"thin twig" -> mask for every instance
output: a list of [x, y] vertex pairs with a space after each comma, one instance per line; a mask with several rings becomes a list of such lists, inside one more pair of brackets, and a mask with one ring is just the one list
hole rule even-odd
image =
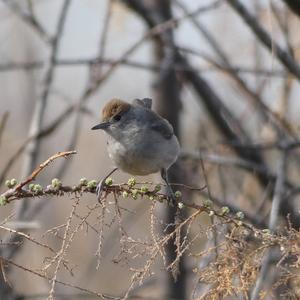
[[[61, 281], [56, 279], [55, 282], [64, 286], [70, 287], [81, 291], [86, 293], [91, 294], [102, 299], [120, 300], [121, 299], [120, 297], [116, 297], [105, 294], [100, 293], [89, 290], [73, 284]], [[32, 274], [41, 278], [47, 279], [49, 281], [52, 279], [48, 276], [44, 274], [38, 272], [34, 270], [28, 268], [24, 266], [18, 264], [12, 260], [2, 257], [0, 257], [1, 260], [7, 264], [17, 267], [19, 269]]]
[[67, 157], [70, 155], [78, 153], [76, 151], [72, 150], [73, 151], [69, 151], [59, 152], [55, 154], [39, 165], [39, 167], [34, 170], [31, 174], [30, 176], [29, 176], [23, 181], [17, 185], [14, 189], [15, 191], [13, 192], [17, 192], [21, 190], [24, 186], [30, 182], [34, 181], [40, 172], [52, 162], [56, 159], [62, 157], [66, 158]]

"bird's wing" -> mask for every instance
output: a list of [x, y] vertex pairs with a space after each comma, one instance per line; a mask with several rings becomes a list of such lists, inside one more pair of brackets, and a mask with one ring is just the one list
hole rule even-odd
[[148, 98], [144, 98], [142, 99], [134, 99], [132, 102], [133, 105], [139, 105], [144, 107], [148, 109], [151, 109], [152, 107], [152, 99]]
[[151, 126], [151, 129], [158, 132], [166, 139], [170, 139], [173, 135], [174, 133], [173, 128], [169, 122], [166, 119], [160, 118], [156, 120], [155, 120]]

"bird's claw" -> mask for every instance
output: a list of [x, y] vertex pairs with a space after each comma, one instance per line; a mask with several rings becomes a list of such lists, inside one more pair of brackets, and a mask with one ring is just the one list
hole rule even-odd
[[96, 188], [96, 193], [98, 202], [100, 203], [101, 201], [101, 197], [104, 190], [105, 183], [104, 180], [101, 180], [98, 184]]

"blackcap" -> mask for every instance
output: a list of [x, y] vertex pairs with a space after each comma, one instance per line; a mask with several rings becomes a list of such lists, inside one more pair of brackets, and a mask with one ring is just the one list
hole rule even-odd
[[152, 100], [148, 98], [143, 99], [136, 99], [129, 103], [119, 99], [112, 99], [105, 105], [102, 111], [102, 122], [92, 128], [92, 130], [101, 129], [107, 133], [108, 137], [107, 147], [109, 156], [116, 166], [99, 184], [97, 188], [98, 199], [100, 202], [100, 197], [104, 186], [105, 180], [115, 171], [119, 168], [125, 172], [134, 175], [147, 175], [160, 171], [163, 179], [166, 183], [172, 200], [174, 201], [174, 195], [168, 181], [167, 174], [167, 170], [176, 160], [180, 151], [180, 147], [177, 138], [174, 134], [171, 124], [152, 110]]

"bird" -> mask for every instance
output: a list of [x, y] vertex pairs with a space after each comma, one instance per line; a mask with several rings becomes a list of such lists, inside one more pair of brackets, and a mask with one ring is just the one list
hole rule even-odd
[[118, 169], [132, 175], [138, 175], [143, 176], [159, 172], [167, 187], [173, 204], [175, 204], [175, 199], [173, 191], [169, 183], [167, 171], [171, 165], [175, 163], [180, 152], [180, 146], [171, 124], [165, 119], [152, 110], [152, 99], [148, 98], [139, 99], [135, 99], [130, 103], [121, 99], [113, 98], [106, 103], [102, 111], [102, 118], [101, 122], [90, 129], [95, 130], [104, 130], [108, 137], [107, 144], [108, 155], [113, 162], [115, 167], [97, 186], [98, 201], [100, 202], [102, 192], [105, 184], [105, 180]]

